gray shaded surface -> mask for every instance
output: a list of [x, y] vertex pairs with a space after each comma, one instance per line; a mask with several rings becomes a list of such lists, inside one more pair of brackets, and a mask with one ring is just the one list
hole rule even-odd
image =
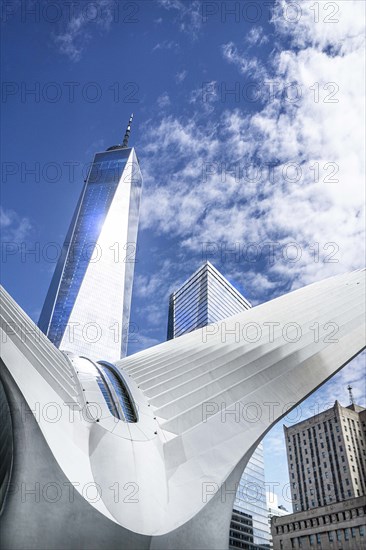
[[130, 532], [107, 519], [83, 499], [76, 490], [70, 491], [69, 481], [64, 474], [53, 456], [40, 430], [36, 421], [19, 390], [9, 374], [2, 361], [0, 369], [2, 379], [10, 406], [13, 426], [14, 448], [14, 462], [10, 488], [5, 508], [0, 520], [0, 547], [5, 550], [16, 549], [54, 550], [59, 549], [119, 549], [134, 548], [144, 550], [149, 548], [150, 538]]
[[245, 457], [234, 471], [225, 485], [227, 491], [232, 487], [232, 493], [225, 496], [220, 492], [191, 520], [184, 525], [168, 534], [152, 538], [134, 533], [107, 519], [84, 500], [76, 491], [71, 489], [69, 482], [59, 466], [48, 446], [35, 419], [21, 393], [1, 360], [0, 365], [0, 375], [10, 408], [13, 429], [14, 449], [14, 463], [9, 491], [4, 510], [0, 518], [0, 549], [5, 550], [74, 550], [78, 549], [99, 550], [124, 550], [203, 549], [222, 550], [228, 548], [229, 528], [236, 484], [247, 461]]
[[0, 380], [0, 413], [1, 417], [0, 430], [0, 515], [5, 502], [11, 474], [13, 457], [13, 450], [12, 427], [9, 407], [3, 385]]

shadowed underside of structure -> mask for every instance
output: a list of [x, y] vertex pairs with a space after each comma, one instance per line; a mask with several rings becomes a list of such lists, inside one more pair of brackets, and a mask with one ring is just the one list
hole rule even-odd
[[159, 345], [117, 362], [114, 375], [137, 411], [135, 422], [117, 417], [106, 396], [110, 388], [99, 365], [55, 348], [4, 290], [1, 294], [2, 363], [0, 372], [10, 410], [13, 447], [10, 485], [1, 517], [1, 545], [5, 548], [227, 548], [230, 517], [238, 480], [254, 448], [274, 423], [325, 381], [363, 349], [365, 329], [364, 271], [357, 271], [311, 285], [213, 325]]

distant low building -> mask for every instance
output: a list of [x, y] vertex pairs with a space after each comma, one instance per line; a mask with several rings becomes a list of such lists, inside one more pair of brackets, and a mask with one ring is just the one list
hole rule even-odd
[[274, 550], [291, 550], [295, 549], [312, 550], [340, 550], [361, 550], [366, 548], [366, 497], [362, 496], [305, 511], [299, 512], [281, 517], [272, 517], [272, 537]]
[[[268, 512], [268, 520], [270, 530], [271, 528], [272, 517], [280, 517], [291, 514], [283, 505], [278, 505], [278, 497], [275, 493], [267, 492], [266, 495], [267, 504]], [[271, 537], [270, 542], [270, 548], [273, 549], [273, 542]]]

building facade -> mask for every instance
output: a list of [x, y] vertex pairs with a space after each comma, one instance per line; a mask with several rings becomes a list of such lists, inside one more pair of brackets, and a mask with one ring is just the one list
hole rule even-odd
[[353, 403], [346, 407], [341, 406], [337, 400], [333, 407], [321, 413], [288, 428], [284, 426], [292, 497], [295, 513], [282, 518], [272, 518], [272, 536], [275, 549], [304, 548], [348, 549], [357, 550], [366, 547], [365, 531], [366, 527], [366, 409]]
[[321, 413], [288, 428], [284, 426], [291, 489], [294, 511], [304, 511], [366, 494], [366, 410], [358, 405], [352, 404], [347, 407], [342, 407], [337, 400], [333, 407]]
[[[290, 512], [282, 505], [278, 505], [278, 496], [272, 492], [267, 492], [266, 495], [267, 504], [268, 512], [268, 520], [269, 528], [271, 531], [272, 518], [277, 517], [282, 517], [290, 514]], [[270, 544], [270, 548], [273, 549], [273, 542], [271, 537]]]
[[235, 288], [208, 260], [178, 289], [170, 295], [168, 318], [168, 340], [216, 322], [251, 308], [251, 305]]
[[275, 550], [291, 550], [295, 549], [312, 550], [363, 550], [366, 546], [366, 496], [361, 496], [324, 506], [272, 519], [272, 530], [273, 546]]
[[239, 548], [247, 550], [253, 550], [266, 549], [270, 548], [270, 528], [268, 522], [268, 515], [266, 499], [264, 464], [263, 451], [263, 445], [261, 442], [255, 450], [250, 459], [241, 477], [234, 504], [233, 519], [235, 514], [241, 513], [250, 517], [252, 522], [252, 528], [250, 533], [237, 532], [235, 528], [231, 528], [230, 539], [230, 548]]
[[93, 161], [65, 240], [38, 323], [39, 327], [57, 347], [79, 354], [84, 354], [95, 359], [102, 358], [114, 361], [126, 355], [128, 329], [132, 290], [142, 178], [135, 149], [127, 147], [130, 124], [127, 129], [123, 145], [110, 147], [107, 151], [95, 154]]
[[[207, 260], [179, 289], [171, 294], [169, 301], [168, 330], [168, 340], [193, 331], [197, 329], [222, 320], [251, 308], [250, 302], [240, 294], [230, 282]], [[235, 548], [250, 549], [269, 548], [269, 532], [265, 488], [263, 448], [261, 443], [255, 450], [244, 471], [240, 481], [235, 502], [230, 531], [230, 547]]]

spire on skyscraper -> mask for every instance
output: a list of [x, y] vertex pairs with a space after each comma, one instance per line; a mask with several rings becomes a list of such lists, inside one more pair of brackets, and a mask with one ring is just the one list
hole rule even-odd
[[129, 120], [124, 137], [122, 145], [122, 148], [126, 148], [128, 147], [128, 143], [131, 130], [131, 126], [134, 114], [132, 113]]
[[352, 390], [353, 389], [351, 385], [348, 385], [347, 388], [349, 393], [350, 401], [350, 405], [354, 405], [355, 404], [353, 395]]

